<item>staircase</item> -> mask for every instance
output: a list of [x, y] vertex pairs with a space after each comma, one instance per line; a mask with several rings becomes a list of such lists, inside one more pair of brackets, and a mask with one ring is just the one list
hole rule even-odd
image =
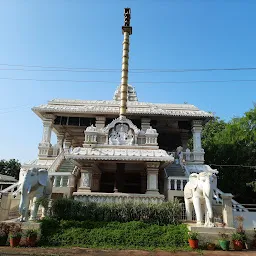
[[65, 161], [64, 159], [58, 170], [58, 172], [72, 172], [75, 166], [74, 163], [73, 163], [69, 160], [65, 159]]
[[174, 164], [171, 164], [165, 168], [166, 175], [167, 177], [172, 176], [179, 177], [183, 177], [185, 176], [185, 172], [183, 168], [180, 164], [172, 163]]

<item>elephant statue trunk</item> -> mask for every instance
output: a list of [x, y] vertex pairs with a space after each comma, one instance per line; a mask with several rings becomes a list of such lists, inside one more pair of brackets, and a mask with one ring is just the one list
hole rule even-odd
[[[19, 207], [19, 211], [21, 215], [20, 217], [20, 221], [26, 221], [28, 218], [28, 212], [31, 203], [31, 211], [30, 220], [35, 220], [36, 218], [40, 202], [44, 200], [44, 199], [49, 200], [51, 196], [52, 190], [52, 183], [48, 176], [48, 170], [32, 168], [27, 171], [21, 184], [21, 197]], [[43, 206], [43, 214], [45, 213], [49, 203], [45, 203], [41, 206]]]

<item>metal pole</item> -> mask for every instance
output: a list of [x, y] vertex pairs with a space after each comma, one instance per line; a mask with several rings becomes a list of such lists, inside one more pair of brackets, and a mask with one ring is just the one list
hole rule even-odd
[[129, 53], [129, 37], [132, 33], [132, 28], [130, 25], [131, 12], [130, 8], [125, 8], [124, 11], [124, 25], [122, 28], [122, 32], [124, 36], [123, 46], [122, 61], [122, 68], [121, 83], [121, 87], [120, 116], [124, 116], [126, 115], [127, 103], [128, 83], [128, 73]]

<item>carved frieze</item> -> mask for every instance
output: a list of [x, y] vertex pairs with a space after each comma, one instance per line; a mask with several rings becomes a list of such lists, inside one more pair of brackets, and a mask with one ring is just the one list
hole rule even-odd
[[99, 160], [116, 160], [139, 161], [152, 161], [169, 162], [173, 162], [174, 160], [173, 156], [168, 155], [166, 151], [159, 149], [151, 149], [149, 150], [136, 148], [138, 149], [110, 148], [93, 148], [89, 147], [91, 148], [74, 148], [72, 152], [71, 153], [66, 155], [66, 158], [73, 159]]

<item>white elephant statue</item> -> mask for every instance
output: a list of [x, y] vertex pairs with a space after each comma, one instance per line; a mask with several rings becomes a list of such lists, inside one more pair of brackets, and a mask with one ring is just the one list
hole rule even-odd
[[203, 225], [203, 212], [202, 208], [206, 209], [205, 210], [205, 221], [204, 226], [210, 227], [214, 227], [213, 218], [212, 202], [213, 200], [213, 190], [217, 188], [217, 176], [214, 174], [219, 172], [211, 170], [211, 171], [198, 173], [192, 173], [189, 177], [189, 182], [185, 185], [184, 190], [184, 195], [186, 211], [187, 218], [188, 222], [192, 220], [192, 204], [195, 210], [197, 223], [199, 225]]
[[21, 215], [20, 222], [27, 221], [28, 217], [28, 212], [31, 201], [31, 211], [30, 220], [36, 220], [38, 210], [40, 202], [42, 205], [42, 214], [41, 218], [45, 217], [48, 209], [48, 202], [51, 197], [52, 191], [52, 183], [48, 175], [48, 171], [45, 169], [30, 168], [26, 173], [23, 178], [23, 180], [20, 186], [21, 196], [19, 207], [19, 211]]

